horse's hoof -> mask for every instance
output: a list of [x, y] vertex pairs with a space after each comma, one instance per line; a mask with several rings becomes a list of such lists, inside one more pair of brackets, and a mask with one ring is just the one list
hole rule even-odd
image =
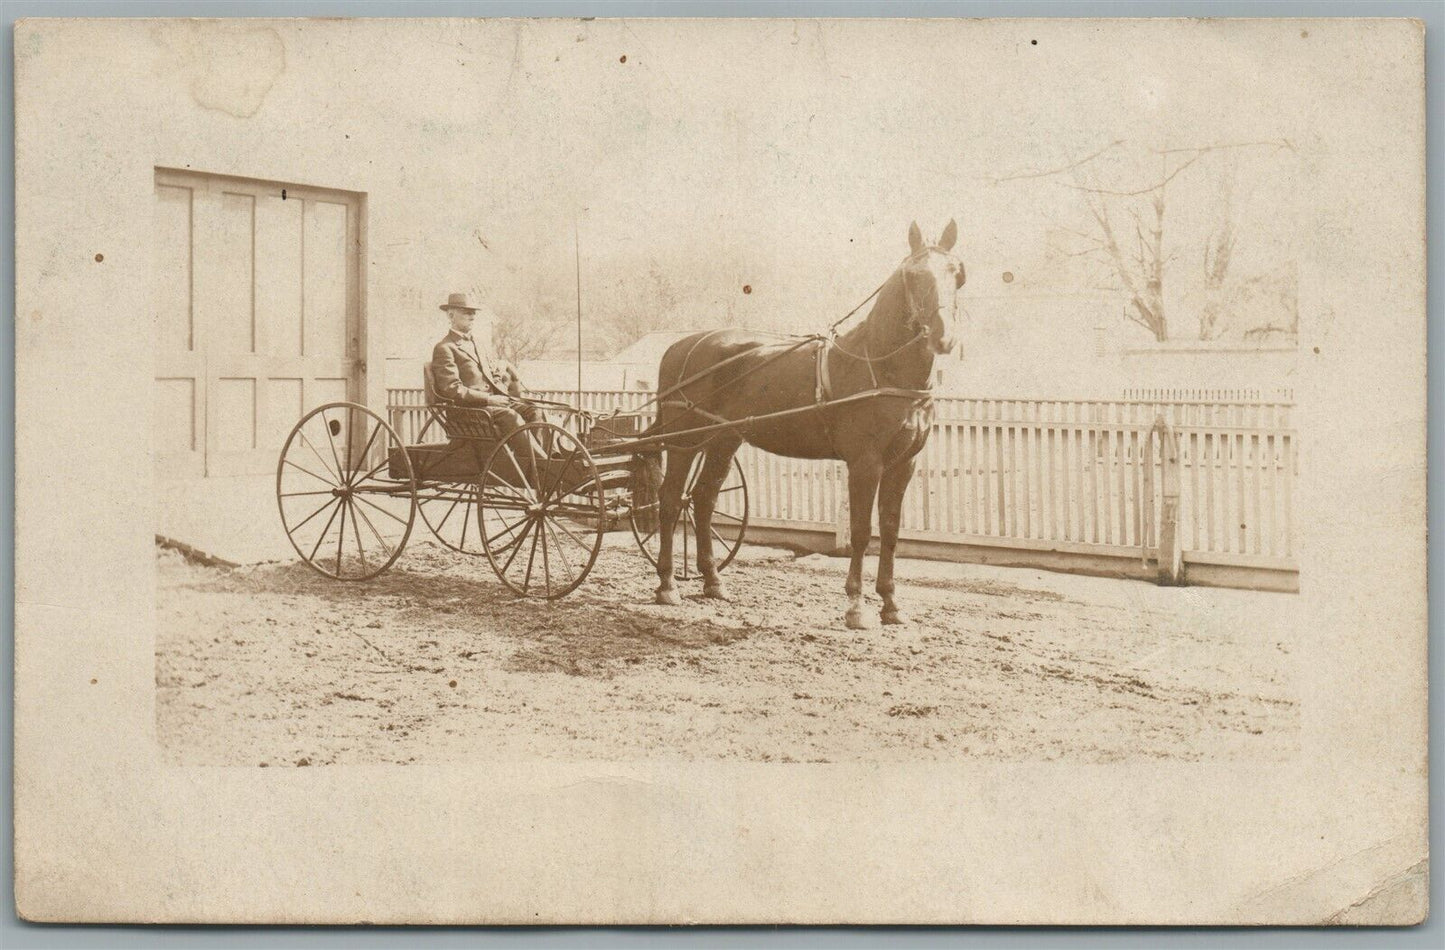
[[656, 604], [666, 606], [679, 606], [682, 602], [681, 596], [676, 589], [660, 589], [656, 592], [655, 601]]
[[704, 585], [704, 598], [715, 599], [726, 601], [730, 599], [726, 586], [720, 582]]
[[857, 630], [868, 629], [868, 624], [866, 619], [861, 611], [850, 610], [845, 613], [845, 624], [848, 629]]
[[881, 613], [881, 620], [884, 625], [891, 625], [906, 624], [909, 618], [902, 610], [883, 610]]

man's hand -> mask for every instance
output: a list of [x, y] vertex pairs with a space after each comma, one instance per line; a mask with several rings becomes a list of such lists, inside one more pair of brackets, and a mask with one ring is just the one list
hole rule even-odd
[[505, 408], [510, 406], [512, 401], [509, 397], [493, 394], [485, 397], [483, 405], [488, 408]]

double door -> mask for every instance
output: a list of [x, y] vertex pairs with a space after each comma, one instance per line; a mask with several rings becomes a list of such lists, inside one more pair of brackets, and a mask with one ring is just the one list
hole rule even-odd
[[153, 422], [158, 473], [166, 476], [239, 475], [274, 471], [284, 437], [296, 420], [315, 404], [358, 397], [363, 369], [361, 331], [361, 196], [355, 193], [158, 168], [154, 181], [155, 399]]

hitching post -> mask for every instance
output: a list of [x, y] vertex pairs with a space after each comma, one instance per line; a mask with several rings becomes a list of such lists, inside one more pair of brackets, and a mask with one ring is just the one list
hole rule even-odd
[[1182, 539], [1178, 529], [1180, 482], [1177, 434], [1160, 414], [1156, 419], [1151, 434], [1159, 441], [1162, 476], [1162, 500], [1157, 552], [1158, 583], [1163, 586], [1177, 586], [1182, 584], [1183, 567], [1182, 560]]

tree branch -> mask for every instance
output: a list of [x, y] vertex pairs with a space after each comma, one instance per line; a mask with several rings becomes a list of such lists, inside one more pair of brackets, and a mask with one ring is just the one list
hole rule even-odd
[[1074, 170], [1098, 157], [1104, 153], [1122, 144], [1124, 140], [1115, 140], [1096, 151], [1085, 157], [1058, 168], [1048, 170], [1019, 173], [1002, 177], [984, 176], [985, 180], [988, 180], [995, 184], [1010, 181], [1049, 177]]

